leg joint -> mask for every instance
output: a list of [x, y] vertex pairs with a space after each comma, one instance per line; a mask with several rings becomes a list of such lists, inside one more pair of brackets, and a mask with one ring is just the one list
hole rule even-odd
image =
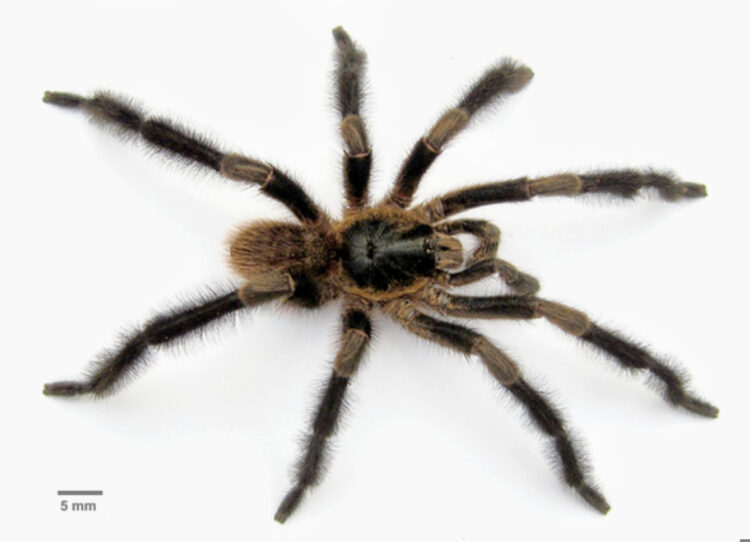
[[559, 303], [554, 302], [542, 299], [537, 299], [537, 313], [556, 326], [571, 334], [579, 337], [585, 334], [591, 328], [592, 323], [587, 315], [582, 312]]

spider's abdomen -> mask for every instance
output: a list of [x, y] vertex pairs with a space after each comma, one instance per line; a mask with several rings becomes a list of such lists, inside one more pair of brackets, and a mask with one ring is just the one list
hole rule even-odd
[[280, 221], [256, 221], [241, 227], [229, 239], [229, 263], [233, 270], [245, 278], [250, 278], [257, 274], [272, 271], [294, 274], [303, 273], [307, 275], [317, 276], [323, 274], [335, 260], [335, 248], [324, 232], [294, 224]]

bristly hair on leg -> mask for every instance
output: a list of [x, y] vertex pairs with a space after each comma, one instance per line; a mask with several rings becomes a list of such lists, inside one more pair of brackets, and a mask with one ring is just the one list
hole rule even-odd
[[654, 356], [650, 351], [634, 342], [623, 337], [620, 333], [608, 330], [592, 323], [589, 329], [578, 338], [593, 345], [603, 352], [608, 354], [624, 367], [639, 370], [648, 370], [652, 382], [658, 383], [667, 401], [676, 406], [680, 406], [696, 414], [711, 418], [717, 418], [719, 413], [718, 408], [694, 396], [687, 386], [686, 372], [671, 367]]
[[343, 162], [343, 172], [346, 201], [345, 213], [367, 206], [369, 197], [368, 188], [373, 156], [367, 133], [367, 128], [362, 115], [364, 76], [366, 64], [366, 55], [340, 26], [332, 30], [337, 46], [334, 76], [335, 82], [335, 103], [341, 118], [340, 131], [345, 148], [345, 154]]
[[328, 459], [329, 439], [337, 430], [340, 416], [346, 408], [345, 394], [351, 378], [338, 376], [333, 370], [319, 397], [318, 406], [312, 421], [312, 429], [305, 437], [303, 443], [303, 452], [296, 464], [294, 471], [295, 484], [286, 494], [273, 518], [280, 523], [284, 523], [299, 505], [305, 493], [319, 482], [325, 471]]
[[67, 93], [46, 91], [43, 97], [44, 102], [68, 108], [81, 108], [99, 126], [118, 136], [128, 139], [136, 139], [139, 135], [152, 151], [164, 152], [188, 165], [200, 164], [216, 171], [220, 170], [220, 162], [224, 155], [211, 141], [174, 121], [163, 117], [156, 118], [146, 115], [142, 108], [132, 100], [106, 91], [97, 91], [89, 98]]
[[515, 94], [521, 90], [530, 82], [534, 75], [531, 69], [510, 58], [506, 58], [489, 68], [477, 79], [459, 102], [458, 107], [467, 111], [470, 116], [499, 98], [505, 95]]
[[668, 201], [675, 201], [685, 198], [707, 197], [707, 190], [705, 185], [697, 183], [681, 181], [673, 172], [648, 169], [641, 171], [633, 169], [625, 169], [623, 170], [600, 170], [577, 175], [581, 181], [580, 194], [594, 193], [611, 195], [624, 198], [632, 198], [639, 194], [649, 195], [644, 189], [651, 189], [652, 193]]
[[551, 438], [553, 451], [551, 455], [565, 483], [573, 489], [590, 505], [602, 514], [606, 514], [610, 510], [610, 506], [596, 486], [591, 480], [588, 463], [572, 437], [558, 409], [549, 402], [544, 394], [527, 383], [522, 377], [515, 382], [505, 387], [526, 409], [528, 415], [536, 427]]
[[165, 346], [173, 346], [196, 336], [202, 336], [206, 331], [225, 321], [245, 305], [239, 297], [236, 287], [226, 288], [222, 290], [217, 289], [213, 290], [206, 289], [189, 300], [185, 299], [179, 304], [150, 318], [146, 323], [131, 331], [123, 333], [116, 346], [105, 350], [93, 361], [85, 372], [84, 380], [78, 381], [62, 381], [46, 384], [43, 391], [47, 395], [57, 395], [68, 396], [90, 393], [98, 397], [105, 397], [118, 391], [137, 376], [143, 369], [156, 350]]
[[107, 90], [97, 90], [88, 98], [70, 93], [46, 91], [43, 96], [43, 102], [66, 108], [79, 108], [83, 110], [91, 122], [101, 129], [119, 137], [130, 139], [136, 138], [145, 114], [141, 105], [133, 99]]
[[360, 109], [362, 105], [363, 83], [362, 79], [367, 60], [366, 54], [356, 46], [344, 29], [339, 26], [332, 31], [337, 45], [336, 54], [337, 58], [335, 74], [338, 92], [336, 96], [337, 100], [336, 104], [342, 118], [350, 114], [361, 115]]
[[[505, 58], [485, 71], [463, 94], [457, 105], [444, 112], [425, 137], [424, 141], [429, 147], [422, 152], [432, 151], [438, 153], [457, 135], [464, 129], [472, 118], [481, 110], [501, 102], [504, 97], [517, 93], [527, 85], [533, 77], [533, 73], [531, 69], [509, 58]], [[435, 157], [428, 153], [423, 160], [431, 162]], [[426, 163], [424, 170], [430, 165]], [[415, 154], [412, 159], [416, 158]]]
[[[158, 320], [168, 320], [172, 318], [209, 305], [220, 299], [229, 298], [241, 288], [243, 281], [229, 280], [219, 280], [213, 284], [200, 286], [171, 295], [167, 295], [162, 303], [166, 310], [153, 310], [150, 317], [143, 326], [144, 330], [148, 325]], [[183, 334], [170, 338], [167, 347], [178, 349], [191, 347], [192, 343], [201, 343], [212, 339], [226, 330], [231, 331], [240, 321], [240, 313], [234, 310], [224, 313], [217, 309], [212, 318], [210, 314], [207, 320]], [[242, 316], [249, 315], [251, 311], [242, 311]]]
[[672, 362], [661, 359], [654, 359], [649, 369], [647, 377], [647, 383], [660, 391], [666, 400], [675, 406], [680, 406], [698, 415], [711, 418], [717, 418], [719, 414], [719, 408], [695, 396], [689, 389], [690, 377], [687, 370]]
[[456, 105], [442, 114], [424, 137], [418, 140], [402, 165], [396, 180], [388, 197], [388, 201], [405, 209], [411, 204], [412, 198], [423, 176], [447, 144], [462, 131], [477, 112], [506, 95], [514, 94], [526, 86], [533, 76], [533, 72], [529, 68], [510, 59], [504, 59], [484, 72], [463, 95]]
[[590, 471], [586, 457], [580, 450], [580, 446], [571, 435], [559, 410], [547, 399], [546, 394], [529, 385], [523, 377], [505, 387], [526, 409], [527, 414], [535, 426], [543, 433], [552, 439], [551, 456], [565, 483], [573, 489], [591, 506], [601, 513], [606, 514], [610, 508], [609, 504], [591, 479]]
[[80, 108], [96, 117], [100, 122], [114, 127], [117, 131], [134, 133], [151, 149], [171, 156], [186, 164], [207, 167], [225, 177], [244, 184], [259, 185], [262, 192], [283, 204], [302, 221], [315, 222], [326, 216], [307, 194], [300, 184], [277, 168], [251, 158], [232, 153], [226, 153], [205, 138], [170, 120], [160, 117], [147, 117], [126, 102], [108, 93], [97, 93], [90, 99], [73, 94], [47, 91], [42, 98], [47, 103], [68, 108]]

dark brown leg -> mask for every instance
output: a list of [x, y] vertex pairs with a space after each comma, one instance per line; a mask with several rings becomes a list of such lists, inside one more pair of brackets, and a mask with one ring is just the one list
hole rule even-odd
[[632, 370], [648, 370], [661, 386], [667, 401], [699, 415], [714, 418], [718, 416], [719, 408], [697, 398], [687, 389], [687, 380], [684, 376], [684, 371], [674, 369], [658, 359], [646, 349], [612, 331], [603, 328], [592, 322], [585, 313], [558, 303], [530, 296], [498, 296], [482, 297], [462, 296], [450, 294], [437, 287], [431, 287], [420, 294], [419, 300], [447, 315], [461, 317], [495, 319], [499, 318], [526, 319], [543, 317], [556, 326], [590, 344], [612, 357], [623, 367]]
[[526, 296], [535, 294], [539, 291], [540, 285], [538, 280], [531, 275], [520, 271], [514, 266], [505, 260], [497, 259], [484, 260], [474, 264], [457, 273], [445, 273], [441, 279], [446, 285], [453, 286], [460, 286], [472, 283], [498, 273], [500, 277], [516, 294]]
[[433, 318], [415, 309], [409, 302], [395, 301], [386, 306], [386, 311], [407, 329], [419, 336], [465, 354], [478, 356], [490, 374], [523, 405], [537, 428], [553, 440], [558, 464], [568, 485], [577, 491], [586, 502], [602, 514], [606, 514], [610, 507], [603, 495], [592, 485], [580, 457], [580, 453], [573, 443], [560, 414], [543, 395], [525, 381], [516, 363], [483, 336], [466, 327]]
[[250, 281], [239, 290], [181, 306], [153, 318], [139, 330], [127, 337], [118, 349], [104, 353], [100, 361], [94, 364], [85, 379], [80, 381], [63, 381], [45, 384], [43, 394], [53, 396], [70, 396], [91, 393], [98, 396], [103, 396], [113, 393], [122, 384], [135, 374], [147, 358], [152, 347], [166, 345], [198, 331], [240, 309], [254, 306], [291, 293], [291, 284], [287, 276], [281, 275], [265, 275], [258, 277], [258, 281]]
[[454, 191], [434, 199], [418, 207], [418, 211], [434, 222], [469, 209], [490, 204], [509, 202], [527, 201], [536, 196], [573, 196], [585, 194], [599, 194], [627, 198], [632, 198], [642, 189], [649, 188], [654, 189], [661, 198], [670, 201], [675, 201], [685, 198], [705, 197], [707, 193], [704, 185], [682, 181], [670, 174], [632, 170], [612, 170], [583, 174], [563, 174], [533, 179], [524, 178], [507, 181], [490, 182]]
[[687, 388], [687, 379], [683, 370], [676, 369], [659, 360], [648, 350], [614, 332], [601, 327], [590, 320], [585, 313], [558, 303], [540, 299], [538, 309], [539, 314], [561, 329], [594, 346], [614, 359], [624, 368], [636, 371], [648, 371], [662, 389], [665, 399], [672, 404], [702, 416], [713, 418], [718, 417], [719, 408], [694, 396]]
[[363, 77], [366, 60], [366, 54], [355, 45], [347, 33], [340, 26], [333, 31], [338, 49], [335, 75], [337, 104], [341, 118], [341, 132], [346, 148], [344, 159], [344, 175], [347, 209], [354, 210], [366, 207], [368, 200], [368, 188], [372, 157], [372, 151], [369, 145], [365, 126], [361, 114]]
[[285, 205], [302, 221], [315, 222], [325, 217], [323, 213], [296, 181], [274, 167], [254, 159], [234, 154], [227, 154], [214, 147], [211, 143], [166, 119], [148, 118], [133, 104], [107, 93], [96, 93], [90, 98], [68, 93], [46, 91], [43, 98], [46, 103], [64, 107], [82, 109], [103, 125], [125, 135], [139, 135], [155, 149], [167, 152], [192, 164], [200, 164], [236, 181], [258, 185], [265, 194]]
[[495, 258], [500, 239], [500, 230], [492, 223], [482, 220], [465, 219], [446, 222], [435, 225], [436, 230], [449, 235], [460, 233], [465, 233], [475, 236], [479, 241], [479, 245], [469, 257], [464, 270], [456, 273], [445, 273], [441, 279], [446, 285], [459, 286], [471, 283], [497, 273], [504, 282], [520, 295], [532, 295], [539, 290], [539, 283], [536, 278], [520, 271], [507, 261]]
[[371, 332], [371, 324], [366, 310], [363, 306], [350, 305], [344, 314], [342, 336], [338, 354], [334, 362], [334, 368], [322, 395], [312, 423], [312, 430], [306, 440], [305, 449], [297, 465], [295, 484], [286, 495], [275, 514], [275, 520], [283, 524], [299, 505], [307, 489], [319, 483], [326, 458], [329, 438], [335, 433], [340, 415], [344, 408], [345, 394], [351, 378], [357, 369], [368, 344]]
[[439, 223], [433, 227], [438, 231], [448, 235], [453, 235], [463, 233], [474, 236], [480, 243], [469, 257], [467, 263], [467, 267], [474, 263], [484, 260], [494, 258], [497, 252], [501, 236], [499, 228], [490, 222], [484, 220], [468, 219], [463, 219]]
[[534, 75], [529, 68], [509, 59], [505, 59], [486, 71], [467, 91], [457, 105], [444, 113], [425, 136], [418, 141], [403, 164], [394, 186], [388, 198], [389, 202], [404, 208], [409, 206], [413, 196], [424, 174], [449, 141], [457, 135], [468, 123], [475, 113], [489, 104], [505, 96], [516, 93], [525, 87]]
[[531, 319], [540, 317], [538, 310], [539, 302], [538, 298], [531, 296], [511, 295], [489, 296], [467, 296], [450, 294], [438, 286], [433, 286], [422, 291], [414, 298], [430, 307], [438, 310], [443, 314], [450, 316], [491, 319]]

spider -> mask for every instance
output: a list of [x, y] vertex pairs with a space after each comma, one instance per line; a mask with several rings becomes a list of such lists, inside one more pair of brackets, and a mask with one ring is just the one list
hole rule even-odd
[[[704, 417], [717, 418], [719, 409], [689, 392], [684, 375], [629, 339], [592, 321], [583, 311], [537, 296], [539, 281], [497, 256], [500, 230], [489, 221], [453, 218], [455, 214], [484, 205], [524, 201], [539, 197], [593, 194], [629, 198], [648, 188], [668, 202], [707, 196], [705, 185], [681, 181], [672, 175], [633, 169], [561, 174], [484, 183], [459, 189], [414, 206], [411, 200], [425, 172], [455, 136], [467, 127], [477, 112], [525, 88], [534, 74], [529, 68], [507, 58], [490, 67], [474, 81], [455, 106], [445, 111], [408, 154], [387, 197], [373, 205], [368, 192], [372, 153], [361, 111], [366, 55], [340, 26], [332, 31], [336, 44], [335, 88], [344, 148], [343, 175], [346, 202], [340, 220], [328, 216], [294, 179], [275, 166], [243, 155], [227, 153], [166, 119], [148, 117], [128, 102], [105, 92], [88, 97], [48, 90], [42, 99], [49, 104], [86, 111], [94, 119], [127, 135], [137, 136], [158, 150], [208, 168], [238, 183], [258, 186], [263, 193], [287, 206], [297, 221], [256, 220], [240, 227], [229, 237], [229, 266], [244, 282], [235, 290], [161, 312], [124, 339], [118, 347], [103, 354], [83, 380], [54, 382], [44, 385], [44, 394], [53, 396], [106, 395], [112, 392], [141, 366], [151, 350], [171, 343], [233, 313], [276, 301], [310, 310], [342, 298], [341, 337], [330, 375], [321, 397], [296, 468], [293, 483], [274, 516], [282, 524], [296, 509], [309, 488], [319, 482], [330, 438], [335, 433], [347, 390], [369, 345], [372, 332], [371, 315], [377, 308], [416, 336], [479, 359], [491, 376], [524, 407], [536, 427], [553, 442], [555, 459], [566, 483], [596, 510], [606, 515], [611, 506], [591, 481], [559, 411], [524, 376], [518, 364], [483, 334], [443, 317], [494, 319], [543, 319], [601, 351], [627, 370], [647, 372], [662, 388], [666, 401]], [[510, 288], [512, 295], [476, 297], [452, 293], [451, 288], [472, 283], [496, 275]], [[475, 238], [477, 247], [465, 252], [457, 233]]]

